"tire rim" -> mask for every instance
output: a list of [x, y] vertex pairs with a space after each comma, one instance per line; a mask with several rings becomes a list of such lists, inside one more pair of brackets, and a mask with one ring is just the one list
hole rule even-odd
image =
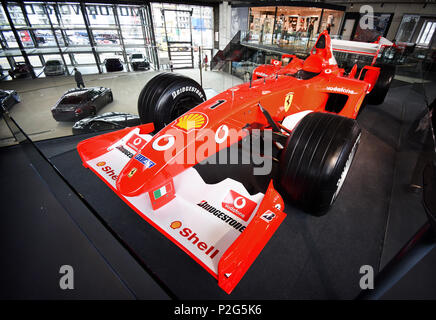
[[332, 197], [332, 199], [330, 203], [330, 205], [335, 201], [342, 187], [347, 175], [350, 168], [356, 152], [357, 151], [357, 147], [360, 141], [361, 135], [360, 133], [359, 135], [355, 142], [346, 162], [344, 168], [338, 181], [336, 185], [337, 187], [335, 192]]

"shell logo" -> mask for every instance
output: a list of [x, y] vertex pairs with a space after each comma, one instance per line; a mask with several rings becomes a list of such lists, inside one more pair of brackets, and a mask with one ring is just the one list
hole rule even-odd
[[98, 162], [96, 165], [99, 167], [103, 166], [107, 163], [104, 161], [100, 161], [102, 162]]
[[201, 113], [188, 113], [177, 119], [175, 124], [174, 125], [175, 127], [180, 129], [186, 132], [188, 132], [192, 130], [197, 130], [205, 127], [206, 126], [208, 121], [207, 116]]
[[181, 225], [182, 225], [180, 221], [173, 221], [170, 226], [172, 229], [177, 229], [181, 227]]

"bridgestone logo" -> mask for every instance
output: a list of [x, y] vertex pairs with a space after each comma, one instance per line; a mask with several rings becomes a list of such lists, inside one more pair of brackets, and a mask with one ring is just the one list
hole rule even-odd
[[198, 95], [201, 99], [205, 100], [204, 97], [204, 96], [201, 91], [196, 88], [192, 86], [186, 86], [179, 89], [178, 89], [172, 93], [172, 98], [174, 99], [179, 95], [182, 93], [187, 92], [192, 92]]
[[244, 231], [246, 227], [231, 217], [207, 203], [208, 202], [204, 200], [197, 204], [197, 205], [225, 222], [235, 229], [240, 232]]
[[353, 90], [347, 89], [348, 88], [334, 87], [327, 87], [326, 89], [330, 91], [341, 93], [350, 94], [355, 94], [358, 93]]

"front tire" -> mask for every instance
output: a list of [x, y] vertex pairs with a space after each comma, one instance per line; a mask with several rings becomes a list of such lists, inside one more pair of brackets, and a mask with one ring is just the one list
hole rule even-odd
[[343, 184], [355, 155], [360, 139], [361, 131], [355, 120], [332, 114], [313, 112], [304, 117], [290, 135], [280, 157], [280, 165], [281, 185], [285, 191], [290, 201], [308, 213], [319, 216], [324, 215], [336, 199]]
[[161, 73], [151, 79], [142, 90], [138, 99], [138, 113], [142, 123], [148, 123], [153, 122], [156, 131], [161, 129], [184, 113], [205, 101], [206, 101], [206, 96], [201, 86], [194, 80], [178, 74], [170, 73]]

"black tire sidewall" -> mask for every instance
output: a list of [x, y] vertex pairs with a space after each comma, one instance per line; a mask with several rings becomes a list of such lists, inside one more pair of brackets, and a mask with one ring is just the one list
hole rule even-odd
[[311, 113], [303, 119], [288, 139], [280, 158], [280, 182], [289, 200], [307, 212], [318, 216], [325, 214], [332, 203], [332, 199], [337, 190], [337, 186], [343, 172], [351, 151], [358, 142], [361, 131], [354, 120], [334, 115], [322, 113]]
[[384, 100], [389, 90], [391, 84], [393, 80], [395, 73], [395, 66], [387, 64], [381, 64], [375, 66], [380, 68], [380, 73], [376, 83], [373, 89], [368, 95], [368, 100], [367, 98], [369, 104], [378, 105], [384, 102]]
[[[157, 103], [155, 108], [156, 116], [155, 120], [166, 125], [175, 120], [172, 116], [175, 107], [181, 99], [190, 98], [193, 102], [193, 107], [205, 101], [205, 96], [203, 90], [200, 91], [198, 87], [194, 83], [183, 81], [185, 82], [176, 82], [165, 91], [160, 97]], [[180, 93], [173, 97], [173, 93], [177, 93], [180, 89]]]
[[178, 74], [168, 73], [161, 73], [150, 80], [142, 90], [138, 99], [138, 112], [142, 123], [154, 122], [156, 131], [161, 129], [167, 124], [174, 120], [171, 116], [174, 107], [181, 99], [188, 98], [192, 99], [192, 108], [206, 100], [206, 96], [203, 89], [196, 81]]

